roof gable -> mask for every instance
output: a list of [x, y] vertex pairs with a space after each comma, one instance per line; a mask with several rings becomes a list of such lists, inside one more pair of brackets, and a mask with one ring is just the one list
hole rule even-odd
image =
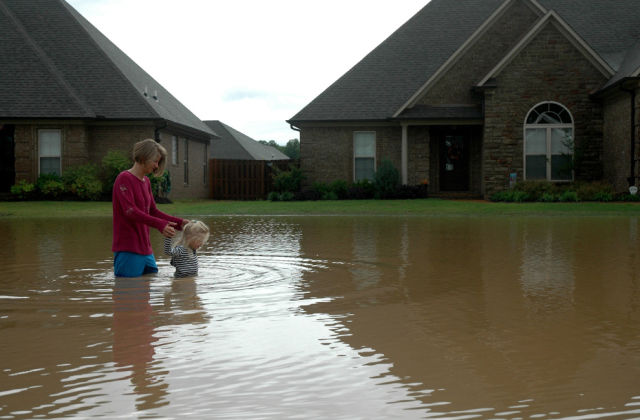
[[[8, 98], [0, 109], [0, 116], [7, 117], [5, 106], [11, 107], [12, 103], [19, 103], [20, 114], [11, 117], [54, 118], [156, 119], [163, 119], [208, 135], [212, 134], [209, 128], [74, 9], [63, 0], [3, 0], [0, 6], [0, 19], [7, 23], [1, 37], [10, 36], [27, 47], [23, 52], [13, 49], [5, 42], [0, 42], [2, 61], [13, 67], [28, 66], [28, 72], [8, 74], [1, 83], [2, 88], [7, 90]], [[60, 108], [55, 105], [59, 101], [76, 103], [75, 107]], [[49, 85], [53, 79], [60, 88], [55, 90]], [[42, 90], [50, 92], [44, 99], [40, 94]], [[148, 87], [148, 95], [144, 96], [144, 86]], [[157, 91], [156, 99], [152, 96]]]
[[311, 120], [380, 120], [392, 117], [409, 98], [424, 85], [426, 79], [440, 68], [459, 48], [496, 10], [506, 0], [431, 0], [428, 4], [345, 74], [298, 113], [289, 121], [296, 122]]
[[[493, 25], [505, 14], [507, 10], [516, 0], [505, 0], [476, 30], [470, 37], [463, 42], [460, 46], [427, 80], [392, 116], [396, 118], [409, 108], [414, 107], [418, 101], [425, 93], [428, 89], [440, 80], [455, 64], [463, 55], [473, 47], [476, 43], [489, 29]], [[541, 15], [545, 12], [538, 3], [525, 0], [525, 3], [533, 9], [537, 13]]]
[[[317, 121], [380, 121], [402, 117], [408, 108], [418, 102], [424, 92], [464, 54], [514, 0], [431, 0], [424, 8], [334, 83], [288, 121], [293, 124]], [[640, 37], [640, 8], [637, 0], [521, 0], [540, 16], [540, 21], [518, 45], [483, 79], [484, 83], [502, 68], [535, 36], [536, 31], [552, 23], [608, 78], [612, 78], [624, 63], [626, 68], [632, 68], [636, 54], [628, 55]]]
[[489, 80], [495, 77], [548, 25], [552, 25], [556, 27], [602, 74], [608, 78], [611, 78], [615, 72], [565, 21], [554, 11], [550, 10], [518, 43], [477, 85], [482, 87]]

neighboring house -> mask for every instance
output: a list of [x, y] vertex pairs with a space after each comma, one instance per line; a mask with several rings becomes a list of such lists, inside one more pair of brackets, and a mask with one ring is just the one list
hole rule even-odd
[[640, 2], [636, 0], [433, 0], [288, 122], [300, 130], [301, 166], [309, 182], [371, 179], [382, 160], [388, 159], [398, 168], [404, 185], [428, 182], [431, 194], [458, 192], [485, 197], [509, 187], [511, 179], [567, 182], [574, 180], [607, 180], [620, 192], [637, 183], [640, 118]]
[[289, 160], [289, 157], [272, 146], [262, 144], [254, 140], [248, 136], [217, 120], [203, 121], [209, 127], [219, 136], [211, 142], [210, 158], [215, 159], [238, 160], [261, 160], [266, 161]]
[[[171, 198], [208, 197], [208, 165], [209, 144], [215, 133], [68, 4], [63, 0], [0, 0], [0, 141], [1, 187], [4, 192], [16, 181], [23, 180], [34, 182], [41, 173], [63, 174], [67, 168], [88, 163], [99, 163], [110, 150], [120, 150], [130, 155], [134, 143], [145, 138], [154, 138], [163, 144], [169, 153], [167, 168], [172, 178]], [[170, 57], [164, 56], [158, 60], [170, 63]]]

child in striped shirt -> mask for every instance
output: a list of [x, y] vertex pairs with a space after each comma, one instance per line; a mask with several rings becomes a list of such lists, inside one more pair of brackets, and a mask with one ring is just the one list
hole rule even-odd
[[198, 274], [198, 260], [197, 251], [208, 239], [210, 231], [207, 225], [200, 221], [193, 220], [187, 223], [179, 233], [175, 236], [173, 242], [170, 238], [164, 237], [164, 248], [165, 254], [171, 256], [170, 264], [176, 268], [175, 277], [181, 277], [194, 276]]

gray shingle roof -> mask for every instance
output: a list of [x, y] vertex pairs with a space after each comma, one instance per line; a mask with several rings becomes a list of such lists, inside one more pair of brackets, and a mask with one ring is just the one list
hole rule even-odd
[[[390, 119], [406, 102], [482, 24], [499, 7], [507, 0], [433, 0], [333, 84], [288, 121], [294, 124], [309, 121], [361, 121]], [[548, 10], [553, 9], [596, 51], [614, 70], [618, 71], [628, 51], [640, 37], [640, 0], [538, 0], [539, 4]]]
[[[0, 80], [0, 118], [95, 118], [118, 119], [161, 119], [199, 131], [206, 135], [214, 134], [206, 125], [76, 11], [63, 0], [0, 0], [0, 65], [2, 73]], [[149, 96], [143, 96], [146, 87]], [[158, 100], [152, 98], [156, 91]]]
[[259, 143], [248, 136], [217, 120], [204, 121], [204, 123], [217, 133], [220, 138], [212, 140], [211, 153], [211, 157], [217, 159], [252, 160], [263, 160], [267, 161], [280, 160], [289, 160], [289, 157], [273, 147]]

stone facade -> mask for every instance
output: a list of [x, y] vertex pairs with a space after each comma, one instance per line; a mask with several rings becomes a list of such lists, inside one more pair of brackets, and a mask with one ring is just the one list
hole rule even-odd
[[538, 18], [531, 8], [523, 1], [517, 1], [512, 3], [494, 23], [465, 51], [451, 67], [424, 95], [417, 104], [430, 105], [457, 104], [482, 104], [482, 96], [473, 92], [471, 87], [477, 84], [484, 75], [488, 73], [531, 27]]
[[603, 170], [605, 178], [611, 182], [617, 191], [624, 191], [629, 186], [628, 182], [628, 178], [630, 174], [630, 117], [630, 95], [625, 92], [618, 92], [605, 99], [604, 116], [603, 141], [603, 159], [604, 165]]
[[[469, 136], [469, 194], [487, 196], [510, 187], [510, 174], [515, 173], [518, 181], [524, 180], [524, 128], [526, 116], [537, 105], [548, 102], [560, 103], [570, 112], [573, 122], [574, 156], [573, 176], [576, 181], [604, 180], [611, 183], [617, 191], [626, 191], [630, 173], [631, 111], [630, 94], [617, 88], [603, 96], [592, 96], [606, 84], [609, 76], [604, 75], [555, 16], [547, 17], [542, 29], [481, 89], [475, 88], [520, 42], [543, 18], [529, 1], [517, 0], [509, 3], [499, 16], [475, 39], [471, 40], [464, 51], [448, 63], [446, 68], [415, 101], [417, 111], [423, 106], [451, 106], [443, 109], [453, 109], [460, 105], [482, 105], [483, 116], [470, 121], [417, 119], [409, 123], [392, 119], [368, 124], [319, 122], [300, 124], [301, 166], [307, 177], [307, 185], [316, 182], [330, 182], [337, 179], [353, 181], [353, 131], [376, 131], [377, 145], [376, 156], [378, 164], [386, 157], [401, 171], [402, 124], [408, 124], [408, 184], [413, 185], [428, 181], [430, 194], [441, 193], [442, 164], [440, 150], [443, 130], [454, 130], [472, 126]], [[635, 155], [640, 157], [640, 84], [636, 80], [635, 131]], [[636, 160], [635, 175], [639, 176], [640, 168]]]
[[484, 192], [486, 196], [509, 186], [509, 173], [516, 172], [519, 181], [523, 179], [523, 126], [528, 112], [539, 103], [550, 101], [560, 103], [568, 109], [573, 117], [576, 154], [581, 159], [576, 163], [575, 180], [594, 180], [602, 178], [602, 147], [603, 115], [602, 104], [590, 98], [590, 94], [605, 84], [606, 79], [558, 29], [550, 24], [522, 51], [514, 59], [496, 78], [496, 88], [485, 91], [485, 115], [483, 163], [484, 173]]

